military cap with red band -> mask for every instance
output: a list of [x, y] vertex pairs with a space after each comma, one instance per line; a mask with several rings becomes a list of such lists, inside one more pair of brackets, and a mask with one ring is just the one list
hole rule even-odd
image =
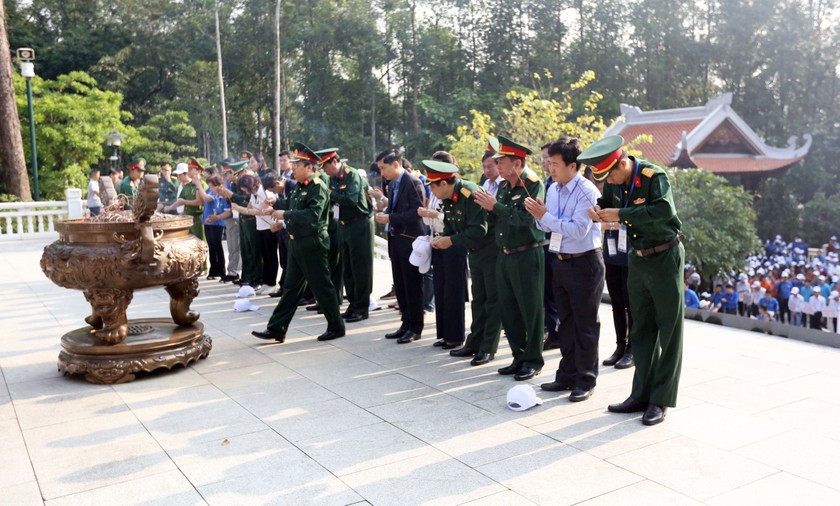
[[533, 153], [530, 149], [503, 136], [489, 137], [489, 150], [494, 152], [493, 158], [496, 159], [506, 156], [511, 156], [521, 158], [525, 158]]
[[620, 135], [610, 135], [596, 142], [578, 156], [577, 161], [580, 164], [584, 164], [589, 165], [592, 169], [592, 175], [595, 180], [602, 181], [606, 179], [611, 171], [616, 167], [624, 152], [623, 150], [624, 140]]
[[321, 166], [333, 159], [338, 159], [338, 148], [329, 148], [314, 152], [314, 154], [318, 156], [318, 165]]
[[303, 143], [296, 142], [291, 145], [292, 150], [289, 161], [292, 162], [303, 161], [311, 163], [317, 163], [319, 159], [318, 155]]
[[194, 168], [200, 171], [204, 171], [204, 167], [195, 159], [191, 157], [188, 162], [188, 167], [190, 168]]
[[427, 169], [425, 185], [428, 185], [435, 182], [450, 179], [460, 172], [458, 166], [447, 162], [432, 160], [423, 160], [422, 163]]
[[240, 154], [240, 160], [246, 160], [246, 161], [251, 159], [253, 155], [252, 154], [250, 151], [242, 151]]
[[129, 166], [129, 170], [132, 170], [136, 169], [141, 170], [145, 172], [146, 160], [143, 158], [135, 158]]

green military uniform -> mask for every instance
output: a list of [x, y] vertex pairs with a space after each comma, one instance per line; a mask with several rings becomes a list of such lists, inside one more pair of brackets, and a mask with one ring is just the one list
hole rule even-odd
[[[492, 211], [496, 236], [496, 243], [501, 250], [497, 263], [498, 306], [503, 326], [513, 354], [513, 364], [539, 371], [544, 364], [542, 352], [544, 308], [543, 303], [544, 252], [542, 246], [545, 239], [544, 233], [537, 228], [534, 218], [525, 208], [524, 200], [528, 197], [545, 201], [545, 185], [532, 170], [525, 168], [513, 187], [506, 179], [501, 183], [496, 197], [497, 202]], [[496, 157], [510, 155], [501, 145]]]
[[288, 199], [279, 198], [274, 207], [278, 209], [286, 209], [284, 220], [290, 238], [288, 247], [289, 255], [285, 282], [281, 298], [270, 319], [267, 326], [269, 330], [285, 334], [293, 317], [299, 300], [308, 284], [313, 292], [317, 302], [326, 317], [329, 331], [344, 331], [344, 324], [339, 311], [339, 301], [329, 275], [327, 260], [329, 241], [327, 230], [327, 223], [329, 211], [329, 199], [327, 187], [318, 176], [313, 174], [306, 182], [298, 183]]
[[[675, 407], [681, 369], [684, 308], [683, 290], [684, 248], [679, 242], [681, 223], [677, 215], [668, 177], [663, 169], [645, 160], [629, 157], [634, 169], [627, 186], [620, 184], [606, 184], [597, 205], [602, 208], [618, 208], [620, 224], [626, 228], [630, 248], [628, 252], [628, 291], [633, 321], [630, 337], [636, 365], [631, 396], [634, 400], [665, 407]], [[581, 154], [578, 160], [587, 163], [594, 163], [587, 157], [594, 148], [596, 164], [598, 144], [606, 141], [623, 144], [623, 139], [612, 139], [608, 137]], [[592, 171], [598, 178], [597, 168]], [[604, 179], [610, 170], [605, 169]]]
[[496, 272], [499, 249], [495, 242], [494, 229], [488, 222], [488, 213], [475, 202], [474, 192], [485, 191], [473, 182], [460, 180], [455, 183], [452, 198], [443, 200], [444, 224], [443, 236], [449, 236], [453, 245], [466, 247], [468, 251], [468, 260], [472, 284], [472, 323], [465, 345], [467, 349], [492, 354], [496, 353], [500, 337], [501, 320], [497, 305], [498, 295], [496, 284]]
[[338, 206], [338, 229], [339, 253], [343, 284], [347, 294], [349, 304], [345, 314], [368, 315], [373, 279], [373, 240], [374, 226], [372, 218], [373, 210], [368, 199], [369, 184], [356, 169], [344, 166], [336, 176], [330, 177], [330, 201], [334, 206]]
[[[159, 203], [163, 205], [164, 207], [173, 204], [177, 199], [177, 185], [172, 181], [167, 181], [161, 177], [159, 180]], [[171, 214], [178, 214], [174, 209], [166, 213]]]
[[[334, 214], [332, 208], [328, 204], [328, 235], [329, 239], [328, 258], [328, 262], [330, 278], [335, 289], [340, 306], [343, 300], [343, 291], [344, 287], [343, 274], [343, 261], [341, 253], [341, 232], [339, 229], [339, 220]], [[330, 184], [330, 177], [324, 172], [319, 170], [314, 173], [324, 184], [329, 192]]]
[[[193, 224], [190, 228], [190, 233], [203, 240], [205, 240], [204, 228], [202, 223], [203, 209], [203, 205], [184, 205], [184, 214], [191, 216], [193, 220]], [[182, 200], [189, 201], [196, 200], [198, 193], [198, 189], [192, 181], [183, 186], [180, 197]], [[206, 191], [207, 185], [202, 182], [202, 186]]]
[[130, 203], [125, 206], [127, 210], [131, 208], [131, 202], [133, 202], [136, 196], [138, 189], [140, 179], [136, 184], [128, 175], [122, 179], [118, 190], [118, 194], [125, 195], [129, 198]]

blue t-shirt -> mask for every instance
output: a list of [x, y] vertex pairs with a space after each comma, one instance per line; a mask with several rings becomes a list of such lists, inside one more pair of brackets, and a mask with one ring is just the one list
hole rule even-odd
[[208, 196], [214, 197], [212, 201], [204, 203], [203, 216], [202, 223], [206, 226], [224, 226], [225, 222], [224, 219], [215, 221], [211, 223], [207, 223], [207, 219], [210, 215], [221, 214], [231, 209], [230, 202], [222, 196], [215, 194], [212, 190], [208, 189], [206, 192]]
[[726, 310], [730, 310], [737, 309], [738, 305], [739, 298], [737, 292], [730, 293], [723, 293], [721, 298], [722, 308]]
[[699, 299], [695, 291], [687, 287], [684, 294], [685, 298], [685, 308], [699, 308]]
[[788, 280], [789, 281], [779, 281], [774, 288], [777, 294], [778, 298], [785, 299], [789, 299], [791, 289], [793, 286], [792, 282]]
[[759, 307], [764, 307], [768, 311], [772, 311], [777, 314], [779, 310], [779, 304], [776, 299], [771, 297], [770, 299], [762, 298], [759, 302]]

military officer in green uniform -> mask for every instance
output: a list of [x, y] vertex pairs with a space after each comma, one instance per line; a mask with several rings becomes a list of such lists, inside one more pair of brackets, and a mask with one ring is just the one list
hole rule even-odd
[[184, 205], [184, 214], [191, 216], [193, 220], [193, 224], [190, 228], [190, 233], [199, 238], [205, 241], [204, 227], [202, 221], [204, 202], [208, 202], [212, 200], [211, 196], [207, 195], [205, 191], [208, 186], [201, 180], [200, 173], [204, 170], [201, 164], [192, 157], [187, 164], [188, 170], [186, 175], [186, 179], [182, 178], [183, 174], [179, 174], [182, 183], [182, 187], [179, 198], [172, 204], [168, 207], [168, 211]]
[[[159, 204], [162, 209], [169, 206], [177, 200], [177, 184], [171, 179], [173, 167], [172, 162], [165, 162], [161, 164], [159, 180]], [[168, 214], [177, 214], [173, 209]]]
[[[426, 160], [422, 162], [427, 167], [427, 183], [437, 198], [441, 200], [444, 217], [443, 233], [432, 240], [432, 248], [440, 250], [464, 248], [468, 260], [472, 281], [472, 299], [471, 303], [473, 326], [464, 346], [450, 352], [453, 357], [473, 357], [471, 365], [481, 365], [494, 359], [500, 336], [501, 323], [496, 306], [497, 297], [495, 273], [498, 250], [492, 228], [488, 224], [488, 212], [476, 204], [475, 194], [484, 190], [473, 182], [460, 180], [458, 166], [444, 161]], [[450, 278], [459, 278], [457, 274], [444, 279], [446, 294], [445, 301], [436, 301], [438, 317], [453, 310], [463, 314], [465, 286], [460, 283], [451, 283]], [[458, 333], [463, 336], [463, 315]], [[448, 322], [442, 320], [443, 325], [448, 326]], [[439, 330], [438, 337], [442, 338]]]
[[131, 209], [131, 205], [135, 199], [141, 180], [145, 173], [146, 160], [143, 158], [135, 158], [129, 166], [129, 176], [124, 178], [121, 183], [117, 194], [127, 195], [129, 201], [125, 208], [126, 209]]
[[[330, 278], [335, 289], [340, 306], [343, 301], [344, 284], [343, 267], [344, 260], [342, 256], [341, 241], [341, 231], [339, 227], [339, 219], [331, 204], [328, 215], [328, 231], [329, 241], [328, 262]], [[319, 178], [326, 186], [329, 192], [332, 188], [330, 179], [330, 175], [326, 173], [316, 160], [315, 165], [315, 176]], [[317, 303], [312, 305], [307, 306], [305, 310], [323, 312]], [[316, 152], [316, 157], [320, 156]]]
[[623, 137], [613, 135], [596, 142], [578, 157], [579, 162], [591, 165], [593, 177], [600, 181], [606, 180], [603, 195], [588, 212], [593, 220], [601, 222], [604, 229], [619, 231], [616, 239], [608, 239], [607, 250], [628, 251], [628, 290], [633, 321], [630, 337], [636, 361], [631, 396], [622, 403], [610, 405], [608, 411], [620, 413], [644, 412], [642, 422], [648, 426], [663, 422], [668, 407], [675, 407], [681, 368], [684, 307], [683, 290], [684, 249], [681, 243], [681, 222], [677, 215], [667, 174], [663, 169], [645, 160], [626, 155]]
[[296, 309], [298, 301], [308, 283], [327, 320], [327, 330], [317, 338], [323, 342], [345, 336], [345, 325], [340, 315], [339, 301], [329, 275], [327, 260], [329, 241], [327, 222], [330, 211], [328, 189], [314, 171], [318, 156], [303, 144], [294, 143], [291, 158], [293, 176], [297, 184], [288, 199], [279, 197], [274, 206], [273, 218], [284, 221], [290, 237], [286, 279], [280, 300], [271, 317], [265, 330], [252, 332], [255, 337], [283, 342]]
[[525, 208], [526, 197], [545, 201], [545, 186], [541, 179], [530, 169], [526, 167], [526, 157], [532, 153], [530, 149], [502, 136], [489, 138], [489, 144], [503, 180], [495, 197], [486, 192], [474, 193], [476, 202], [489, 212], [495, 226], [496, 242], [501, 250], [497, 263], [498, 311], [513, 354], [513, 361], [511, 365], [498, 370], [501, 375], [513, 375], [518, 381], [531, 379], [540, 372], [544, 364], [542, 353], [543, 328], [544, 256], [543, 246], [546, 235], [536, 227], [535, 220]]
[[329, 176], [331, 212], [333, 218], [337, 218], [338, 226], [337, 237], [339, 244], [340, 269], [349, 304], [347, 309], [342, 315], [346, 322], [352, 323], [368, 319], [369, 313], [370, 295], [372, 291], [373, 271], [373, 208], [368, 198], [369, 183], [356, 170], [341, 163], [337, 147], [316, 152], [321, 169]]

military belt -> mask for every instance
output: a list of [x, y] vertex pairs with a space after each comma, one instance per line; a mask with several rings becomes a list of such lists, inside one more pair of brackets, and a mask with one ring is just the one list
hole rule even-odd
[[369, 218], [369, 215], [365, 214], [366, 215], [362, 215], [352, 218], [350, 218], [346, 220], [340, 220], [341, 225], [348, 225], [365, 219]]
[[560, 253], [556, 254], [557, 258], [562, 261], [588, 256], [601, 252], [603, 250], [600, 248], [596, 248], [585, 252], [568, 254]]
[[547, 240], [542, 242], [536, 242], [522, 246], [517, 247], [513, 248], [509, 248], [503, 247], [502, 250], [504, 253], [508, 255], [521, 252], [527, 251], [533, 249], [535, 249], [547, 244]]
[[684, 238], [683, 234], [679, 234], [673, 239], [665, 243], [652, 247], [653, 248], [639, 249], [635, 250], [636, 255], [640, 257], [646, 257], [658, 253], [665, 251], [672, 248], [681, 242]]

